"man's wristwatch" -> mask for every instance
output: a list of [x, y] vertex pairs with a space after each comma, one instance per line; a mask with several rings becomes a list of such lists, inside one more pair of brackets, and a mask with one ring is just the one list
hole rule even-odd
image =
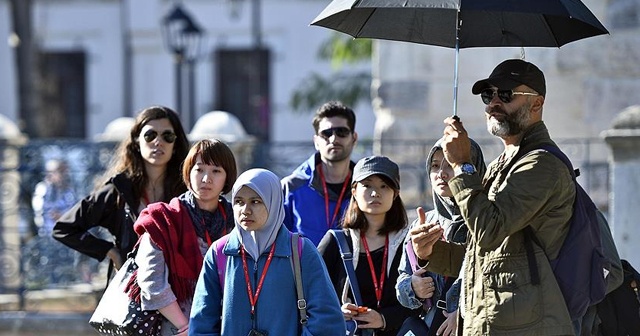
[[471, 175], [475, 173], [477, 171], [474, 165], [470, 163], [464, 163], [460, 165], [458, 165], [454, 168], [454, 172], [455, 176], [457, 176], [463, 174]]

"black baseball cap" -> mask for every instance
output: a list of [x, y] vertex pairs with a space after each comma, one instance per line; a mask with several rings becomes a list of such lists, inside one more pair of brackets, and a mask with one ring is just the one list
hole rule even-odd
[[354, 168], [352, 182], [358, 182], [370, 176], [378, 174], [388, 177], [394, 185], [393, 187], [398, 190], [400, 189], [400, 182], [399, 169], [398, 165], [385, 156], [370, 156], [361, 159], [357, 162]]
[[472, 88], [472, 93], [476, 95], [480, 94], [483, 90], [494, 86], [502, 90], [510, 90], [520, 85], [526, 85], [542, 96], [546, 96], [546, 87], [544, 75], [540, 69], [532, 63], [517, 59], [510, 59], [502, 62], [494, 69], [488, 78], [477, 81]]

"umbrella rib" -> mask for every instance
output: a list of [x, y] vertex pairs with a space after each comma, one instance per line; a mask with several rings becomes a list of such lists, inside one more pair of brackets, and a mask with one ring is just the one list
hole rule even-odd
[[373, 9], [367, 17], [366, 20], [363, 20], [363, 24], [360, 26], [358, 30], [354, 36], [355, 38], [360, 37], [360, 35], [367, 22], [368, 22], [371, 17], [377, 10], [377, 8], [373, 8]]
[[557, 36], [555, 35], [553, 30], [548, 20], [547, 15], [542, 15], [542, 18], [543, 16], [545, 26], [549, 32], [554, 41], [556, 46], [559, 48], [561, 45], [561, 43], [559, 41]]

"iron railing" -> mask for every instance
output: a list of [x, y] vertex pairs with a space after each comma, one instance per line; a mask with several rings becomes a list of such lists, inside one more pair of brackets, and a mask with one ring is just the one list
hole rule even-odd
[[[78, 199], [83, 197], [90, 192], [107, 167], [114, 152], [115, 144], [58, 139], [54, 140], [34, 140], [22, 145], [14, 145], [0, 142], [0, 153], [3, 159], [0, 163], [0, 295], [16, 295], [18, 309], [34, 306], [27, 304], [31, 293], [47, 289], [66, 288], [104, 278], [106, 272], [105, 265], [69, 249], [51, 238], [49, 232], [43, 232], [35, 223], [31, 200], [36, 184], [44, 178], [44, 163], [51, 158], [64, 159], [69, 165], [70, 177]], [[435, 140], [416, 140], [386, 141], [375, 146], [399, 164], [401, 171], [402, 196], [411, 216], [416, 206], [430, 207], [431, 199], [424, 159]], [[602, 139], [564, 139], [556, 141], [582, 173], [579, 181], [605, 212], [608, 204], [608, 150]], [[283, 177], [289, 174], [315, 151], [311, 142], [244, 143], [243, 153], [248, 153], [237, 158], [241, 169], [252, 167], [264, 167]], [[502, 144], [494, 139], [478, 140], [483, 150], [485, 159], [489, 161], [498, 156], [502, 150]], [[374, 142], [361, 139], [353, 154], [354, 160], [373, 154]], [[6, 307], [0, 299], [0, 310]], [[104, 281], [99, 281], [100, 285], [104, 286]]]

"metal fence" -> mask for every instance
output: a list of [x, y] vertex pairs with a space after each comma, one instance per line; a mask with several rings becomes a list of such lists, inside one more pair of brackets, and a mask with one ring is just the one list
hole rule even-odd
[[[50, 233], [43, 230], [37, 223], [32, 205], [32, 199], [37, 183], [43, 180], [45, 163], [50, 159], [63, 159], [68, 163], [70, 180], [78, 200], [90, 192], [107, 167], [114, 152], [116, 143], [101, 143], [59, 139], [55, 140], [34, 140], [21, 145], [0, 142], [0, 226], [0, 295], [14, 295], [18, 303], [14, 305], [3, 305], [0, 299], [0, 309], [17, 309], [38, 310], [38, 305], [29, 304], [29, 300], [39, 291], [55, 289], [64, 289], [84, 284], [98, 283], [104, 287], [102, 279], [106, 274], [105, 263], [99, 263], [64, 246], [50, 237]], [[431, 199], [424, 159], [436, 139], [424, 141], [387, 141], [383, 144], [375, 144], [371, 141], [360, 141], [353, 154], [354, 160], [373, 154], [373, 147], [380, 149], [398, 163], [401, 169], [402, 195], [411, 217], [416, 206], [430, 207]], [[563, 139], [556, 142], [582, 171], [579, 181], [605, 212], [608, 201], [608, 150], [602, 139]], [[311, 142], [252, 143], [249, 154], [238, 158], [240, 168], [261, 167], [269, 169], [281, 177], [286, 176], [315, 151]], [[483, 150], [485, 159], [489, 161], [498, 156], [502, 150], [502, 144], [494, 139], [478, 140]]]

